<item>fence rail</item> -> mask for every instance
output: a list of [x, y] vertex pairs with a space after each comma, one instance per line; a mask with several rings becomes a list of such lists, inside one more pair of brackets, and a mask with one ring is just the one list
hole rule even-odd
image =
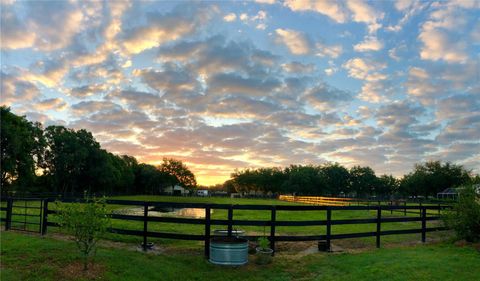
[[[438, 205], [414, 206], [351, 206], [293, 205], [243, 205], [195, 203], [152, 202], [142, 201], [118, 200], [106, 200], [107, 204], [130, 206], [143, 206], [143, 215], [110, 214], [112, 219], [143, 222], [143, 229], [133, 229], [110, 228], [109, 232], [124, 235], [142, 236], [145, 247], [148, 237], [172, 239], [205, 241], [205, 255], [209, 256], [209, 245], [211, 237], [211, 226], [218, 225], [226, 226], [228, 235], [232, 237], [233, 226], [259, 226], [270, 227], [269, 240], [275, 252], [275, 242], [282, 241], [314, 241], [325, 240], [327, 249], [331, 250], [331, 241], [338, 239], [369, 237], [376, 237], [376, 246], [381, 247], [381, 236], [389, 235], [410, 234], [421, 233], [421, 242], [425, 242], [427, 232], [446, 230], [444, 227], [426, 227], [426, 221], [439, 221], [441, 216], [429, 216], [428, 210], [442, 210], [450, 207]], [[2, 207], [0, 211], [6, 211], [6, 217], [1, 219], [5, 222], [6, 231], [10, 228], [13, 202], [19, 200], [41, 200], [42, 208], [41, 234], [46, 234], [49, 227], [58, 227], [58, 224], [49, 220], [49, 215], [56, 214], [55, 210], [49, 209], [49, 203], [55, 199], [8, 198], [6, 207]], [[154, 217], [149, 215], [149, 207], [195, 208], [204, 209], [205, 218], [200, 218]], [[200, 225], [204, 226], [204, 234], [186, 234], [148, 231], [149, 222], [157, 222]], [[277, 220], [277, 211], [326, 211], [326, 220]], [[301, 226], [326, 226], [326, 234], [306, 235], [278, 235], [276, 226], [296, 227]], [[376, 210], [376, 218], [344, 219], [332, 219], [332, 211], [348, 211], [351, 210]], [[376, 231], [353, 233], [332, 233], [332, 225], [349, 225], [351, 224], [376, 224]], [[262, 220], [246, 220], [234, 219], [234, 210], [261, 210], [270, 211], [270, 218]], [[393, 222], [421, 222], [421, 227], [412, 229], [382, 230], [382, 224]], [[382, 217], [382, 211], [417, 210], [421, 215], [417, 217]], [[227, 219], [211, 219], [211, 211], [216, 209], [227, 210]], [[61, 201], [66, 203], [73, 202], [84, 202], [84, 200], [69, 199]], [[260, 237], [247, 235], [246, 238], [253, 239]]]

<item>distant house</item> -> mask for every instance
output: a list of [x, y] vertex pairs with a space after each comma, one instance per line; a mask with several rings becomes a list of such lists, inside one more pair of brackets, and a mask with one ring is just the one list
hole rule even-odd
[[458, 188], [447, 188], [441, 192], [437, 193], [437, 199], [457, 199], [458, 195]]
[[[437, 199], [457, 199], [459, 192], [465, 187], [459, 187], [457, 188], [448, 188], [446, 189], [441, 192], [437, 193]], [[480, 184], [475, 184], [477, 185], [473, 185], [474, 190], [475, 188], [476, 193], [480, 195]]]
[[175, 187], [169, 186], [165, 188], [164, 187], [164, 192], [169, 195], [176, 195], [178, 196], [183, 195], [187, 195], [191, 192], [190, 191], [181, 186], [177, 185], [173, 186]]

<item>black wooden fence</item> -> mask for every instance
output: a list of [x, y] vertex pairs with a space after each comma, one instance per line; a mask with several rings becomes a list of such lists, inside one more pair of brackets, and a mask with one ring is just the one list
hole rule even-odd
[[[143, 207], [143, 215], [110, 214], [112, 219], [135, 221], [143, 221], [143, 229], [134, 230], [128, 229], [112, 228], [108, 229], [112, 233], [127, 235], [139, 236], [143, 238], [143, 245], [147, 245], [148, 237], [172, 239], [204, 241], [205, 255], [209, 255], [210, 239], [214, 236], [210, 233], [212, 225], [226, 226], [230, 237], [233, 231], [233, 226], [262, 226], [270, 228], [269, 240], [271, 248], [275, 250], [275, 243], [279, 241], [325, 241], [327, 250], [331, 250], [331, 241], [338, 239], [369, 237], [376, 237], [376, 246], [381, 247], [381, 236], [405, 234], [421, 234], [421, 241], [425, 242], [427, 232], [446, 230], [444, 226], [427, 227], [426, 221], [437, 221], [441, 219], [440, 215], [433, 216], [428, 210], [435, 210], [439, 211], [450, 207], [448, 206], [325, 206], [301, 205], [242, 205], [194, 203], [152, 202], [142, 201], [106, 200], [107, 204]], [[204, 234], [186, 234], [148, 231], [148, 222], [156, 222], [204, 225]], [[205, 218], [193, 218], [161, 217], [149, 216], [149, 207], [186, 208], [199, 208], [205, 210]], [[277, 220], [277, 211], [326, 211], [326, 220], [307, 220], [287, 221]], [[326, 226], [326, 234], [306, 235], [278, 235], [275, 228], [279, 226]], [[347, 211], [351, 210], [376, 210], [376, 218], [344, 219], [332, 219], [332, 211]], [[376, 224], [376, 231], [370, 232], [348, 233], [332, 233], [332, 225], [347, 225], [349, 224]], [[257, 210], [270, 211], [270, 219], [264, 220], [240, 220], [234, 219], [234, 210]], [[49, 215], [57, 212], [48, 208], [53, 199], [39, 199], [43, 207], [41, 233], [46, 235], [48, 227], [58, 227], [57, 223], [49, 221]], [[421, 227], [413, 229], [382, 230], [382, 223], [392, 223], [395, 222], [421, 222]], [[13, 202], [25, 200], [21, 198], [8, 198], [6, 207], [2, 207], [0, 211], [6, 211], [6, 217], [1, 219], [5, 224], [6, 231], [10, 228]], [[418, 210], [421, 215], [412, 217], [382, 217], [382, 212], [400, 210]], [[219, 209], [227, 210], [227, 219], [212, 219], [210, 210]], [[254, 236], [246, 235], [247, 239], [256, 239], [263, 236]], [[65, 200], [61, 202], [82, 202], [82, 200]]]

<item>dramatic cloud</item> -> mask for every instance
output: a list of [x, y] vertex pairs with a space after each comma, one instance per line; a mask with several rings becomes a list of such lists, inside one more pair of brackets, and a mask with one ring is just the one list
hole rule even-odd
[[164, 156], [182, 159], [195, 172], [201, 185], [224, 182], [235, 168], [335, 162], [348, 166], [365, 165], [373, 167], [377, 174], [386, 173], [399, 176], [410, 171], [415, 163], [431, 159], [451, 160], [479, 173], [480, 86], [478, 72], [480, 26], [478, 22], [479, 1], [446, 1], [434, 2], [411, 0], [388, 2], [351, 0], [339, 1], [288, 0], [284, 1], [261, 0], [249, 2], [206, 2], [184, 3], [154, 1], [54, 2], [2, 1], [1, 6], [1, 102], [15, 113], [47, 125], [56, 124], [91, 131], [104, 148], [115, 153], [134, 155], [141, 162], [159, 164]]

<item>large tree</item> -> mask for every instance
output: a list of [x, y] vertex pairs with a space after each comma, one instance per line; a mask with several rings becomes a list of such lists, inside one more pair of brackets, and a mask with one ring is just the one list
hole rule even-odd
[[185, 188], [191, 189], [196, 188], [197, 184], [195, 176], [182, 161], [170, 158], [164, 158], [162, 164], [157, 168], [162, 172], [172, 176], [167, 179], [170, 186], [174, 187], [175, 185], [179, 185]]
[[23, 116], [18, 116], [10, 112], [10, 109], [4, 106], [0, 106], [1, 116], [1, 122], [0, 131], [1, 141], [1, 184], [2, 192], [5, 192], [9, 186], [14, 185], [21, 189], [25, 189], [33, 184], [35, 177], [35, 172], [38, 163], [42, 162], [42, 153], [45, 146], [45, 142], [42, 133], [42, 128], [40, 123], [34, 123], [30, 122]]
[[347, 194], [349, 193], [349, 186], [350, 174], [348, 170], [344, 167], [337, 163], [332, 164], [327, 164], [321, 167], [322, 173], [325, 179], [326, 186], [325, 195], [332, 195], [336, 196], [340, 194], [340, 193]]
[[462, 167], [464, 166], [452, 164], [448, 162], [442, 164], [440, 161], [430, 161], [420, 164], [416, 164], [413, 172], [410, 173], [403, 178], [401, 184], [401, 189], [404, 194], [414, 195], [433, 196], [447, 188], [459, 186], [467, 183], [471, 181], [470, 172]]
[[350, 187], [351, 191], [355, 192], [358, 197], [364, 197], [375, 194], [376, 190], [378, 186], [378, 179], [376, 176], [374, 171], [369, 167], [354, 166], [350, 170]]

